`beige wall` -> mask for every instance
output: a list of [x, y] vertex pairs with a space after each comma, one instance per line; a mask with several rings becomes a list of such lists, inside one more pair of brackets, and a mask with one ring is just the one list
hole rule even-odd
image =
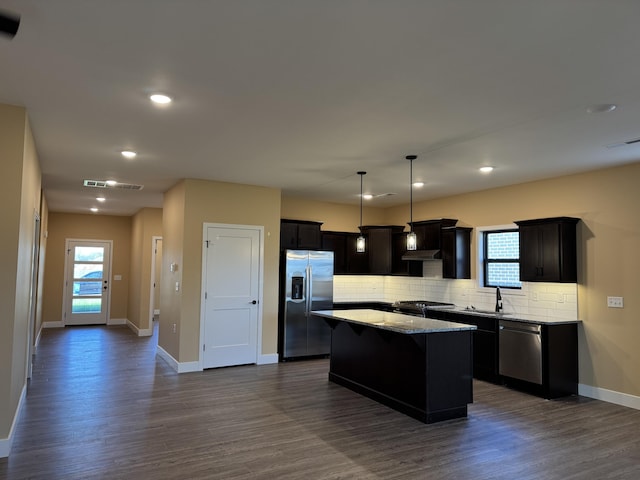
[[[281, 218], [285, 219], [314, 221], [323, 222], [321, 230], [328, 231], [359, 232], [358, 227], [360, 220], [360, 205], [348, 205], [325, 202], [321, 202], [305, 199], [282, 196]], [[384, 224], [386, 215], [384, 209], [363, 206], [363, 225], [373, 225]], [[408, 222], [408, 218], [401, 224], [403, 225]]]
[[[414, 204], [414, 219], [455, 218], [459, 220], [459, 225], [475, 227], [507, 224], [517, 220], [562, 216], [580, 217], [583, 221], [578, 224], [578, 316], [584, 322], [580, 332], [580, 383], [587, 385], [640, 396], [640, 376], [637, 372], [640, 361], [640, 350], [636, 342], [640, 337], [640, 323], [637, 318], [640, 307], [640, 275], [640, 215], [637, 210], [640, 203], [640, 162], [631, 165], [517, 185]], [[386, 210], [385, 221], [391, 223], [406, 221], [406, 206]], [[624, 309], [606, 308], [606, 296], [624, 296]], [[475, 247], [473, 262], [475, 273]]]
[[[161, 315], [159, 321], [158, 345], [161, 347], [175, 359], [180, 361], [180, 339], [182, 331], [182, 297], [181, 292], [175, 292], [175, 282], [181, 282], [183, 267], [184, 232], [185, 196], [186, 182], [182, 181], [165, 193], [163, 200], [163, 248], [160, 299], [160, 305]], [[180, 267], [174, 272], [170, 272], [170, 266], [173, 262]], [[175, 333], [171, 325], [176, 324]], [[197, 350], [193, 355], [197, 355]]]
[[46, 258], [48, 235], [48, 214], [49, 216], [48, 204], [43, 194], [41, 197], [41, 209], [40, 238], [38, 274], [38, 285], [37, 290], [38, 294], [36, 308], [36, 321], [34, 327], [34, 345], [38, 341], [42, 330], [43, 318], [43, 306], [44, 271]]
[[[203, 223], [216, 223], [263, 226], [265, 234], [264, 245], [264, 282], [263, 287], [262, 354], [277, 353], [277, 330], [280, 200], [280, 190], [219, 182], [187, 179], [182, 182], [165, 194], [163, 225], [163, 277], [162, 281], [160, 330], [159, 345], [180, 362], [198, 361], [199, 349], [203, 231]], [[179, 270], [173, 274], [167, 272], [171, 261], [179, 264]], [[170, 326], [174, 323], [178, 324], [178, 333], [172, 335]], [[176, 293], [174, 287], [176, 281], [181, 281], [181, 291]], [[178, 336], [178, 355], [175, 354], [175, 336]]]
[[129, 322], [138, 329], [138, 333], [150, 335], [152, 327], [152, 314], [150, 306], [151, 292], [151, 271], [153, 259], [153, 250], [152, 237], [157, 236], [162, 236], [162, 210], [153, 208], [143, 208], [132, 217], [131, 230], [131, 262], [129, 272], [129, 285], [127, 315]]
[[6, 453], [8, 438], [21, 396], [26, 385], [27, 364], [30, 335], [30, 290], [35, 232], [35, 216], [40, 215], [41, 171], [25, 108], [5, 105], [0, 105], [0, 155], [4, 184], [0, 192], [1, 205], [19, 207], [2, 209], [2, 228], [0, 234], [0, 260], [3, 267], [0, 276], [0, 311], [2, 315], [0, 322], [0, 406], [0, 453]]
[[[113, 240], [111, 282], [111, 293], [109, 318], [121, 320], [127, 318], [131, 249], [131, 217], [85, 214], [75, 214], [53, 212], [49, 214], [47, 255], [45, 263], [44, 282], [43, 315], [43, 322], [60, 322], [62, 318], [62, 312], [64, 277], [64, 269], [66, 258], [65, 245], [66, 239], [107, 240]], [[122, 280], [116, 281], [112, 280], [114, 275], [121, 275]]]

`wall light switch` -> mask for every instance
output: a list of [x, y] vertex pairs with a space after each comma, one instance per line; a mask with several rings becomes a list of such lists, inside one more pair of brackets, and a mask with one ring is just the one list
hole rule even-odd
[[622, 308], [624, 307], [623, 302], [623, 297], [618, 297], [608, 296], [607, 299], [607, 307], [612, 308]]
[[180, 284], [181, 283], [177, 282], [175, 284], [175, 290], [177, 293], [180, 289]]
[[122, 275], [114, 275], [114, 281], [118, 281], [122, 280]]

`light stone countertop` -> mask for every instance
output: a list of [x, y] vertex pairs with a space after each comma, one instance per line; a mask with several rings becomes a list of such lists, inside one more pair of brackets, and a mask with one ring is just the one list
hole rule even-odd
[[333, 310], [311, 311], [312, 315], [363, 325], [404, 334], [425, 334], [441, 332], [476, 330], [476, 326], [415, 316], [369, 309], [355, 309], [351, 310]]
[[[481, 316], [491, 318], [496, 318], [502, 320], [506, 320], [545, 325], [558, 325], [565, 324], [582, 323], [582, 320], [558, 319], [514, 312], [502, 312], [498, 313], [466, 309], [465, 307], [454, 307], [452, 308], [440, 308], [436, 310], [442, 311], [451, 312], [476, 316]], [[426, 313], [428, 316], [428, 308]]]

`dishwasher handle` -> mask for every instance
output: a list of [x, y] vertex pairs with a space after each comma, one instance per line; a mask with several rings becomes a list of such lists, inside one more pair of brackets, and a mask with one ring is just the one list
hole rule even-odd
[[507, 321], [500, 320], [499, 325], [499, 330], [503, 331], [510, 331], [537, 335], [541, 335], [542, 325], [538, 324], [533, 324], [521, 322]]

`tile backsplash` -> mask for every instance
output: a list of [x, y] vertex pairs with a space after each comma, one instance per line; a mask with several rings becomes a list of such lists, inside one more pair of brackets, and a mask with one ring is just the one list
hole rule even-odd
[[[454, 280], [433, 276], [414, 277], [349, 275], [335, 275], [334, 280], [334, 302], [361, 301], [378, 301], [393, 302], [397, 300], [424, 300], [448, 302], [460, 307], [473, 306], [479, 309], [493, 309], [495, 305], [495, 289], [479, 287], [476, 280]], [[504, 311], [550, 318], [572, 320], [578, 319], [577, 306], [577, 284], [523, 282], [521, 289], [501, 289]]]

